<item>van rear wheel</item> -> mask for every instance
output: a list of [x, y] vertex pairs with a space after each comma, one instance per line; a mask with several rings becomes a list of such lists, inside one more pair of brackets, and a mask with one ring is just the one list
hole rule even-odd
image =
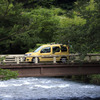
[[61, 60], [62, 63], [66, 63], [67, 62], [67, 58], [66, 57], [62, 57]]

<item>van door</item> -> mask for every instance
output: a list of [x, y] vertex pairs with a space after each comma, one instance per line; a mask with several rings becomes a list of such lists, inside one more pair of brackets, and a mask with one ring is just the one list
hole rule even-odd
[[54, 46], [52, 47], [53, 53], [53, 55], [57, 55], [59, 56], [55, 58], [57, 59], [55, 60], [60, 61], [60, 56], [58, 55], [61, 55], [61, 50], [59, 46]]
[[49, 46], [47, 47], [42, 48], [40, 52], [40, 56], [43, 56], [38, 58], [40, 59], [38, 60], [43, 61], [51, 61], [52, 59], [52, 57], [50, 57], [51, 53], [51, 47]]

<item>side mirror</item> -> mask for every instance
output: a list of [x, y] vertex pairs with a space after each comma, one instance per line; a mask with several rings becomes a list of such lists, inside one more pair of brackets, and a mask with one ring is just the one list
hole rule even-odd
[[41, 49], [41, 52], [39, 53], [44, 53]]

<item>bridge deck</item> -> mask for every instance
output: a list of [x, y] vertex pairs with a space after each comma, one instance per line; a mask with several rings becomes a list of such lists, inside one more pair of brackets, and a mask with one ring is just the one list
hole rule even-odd
[[100, 64], [99, 62], [97, 63], [75, 63], [59, 64], [12, 64], [4, 65], [0, 65], [0, 68], [7, 69], [9, 69], [13, 71], [18, 71], [19, 75], [19, 77], [26, 77], [41, 76], [60, 76], [75, 75], [79, 75], [94, 74], [100, 74]]

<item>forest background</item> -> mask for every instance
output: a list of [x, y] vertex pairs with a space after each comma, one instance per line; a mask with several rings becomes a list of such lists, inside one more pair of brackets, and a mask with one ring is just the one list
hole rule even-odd
[[70, 46], [70, 52], [77, 53], [75, 52], [86, 53], [100, 53], [100, 0], [0, 0], [0, 54], [21, 54], [25, 53], [31, 49], [35, 49], [34, 48], [38, 43], [42, 44], [51, 43], [51, 42], [67, 44]]

